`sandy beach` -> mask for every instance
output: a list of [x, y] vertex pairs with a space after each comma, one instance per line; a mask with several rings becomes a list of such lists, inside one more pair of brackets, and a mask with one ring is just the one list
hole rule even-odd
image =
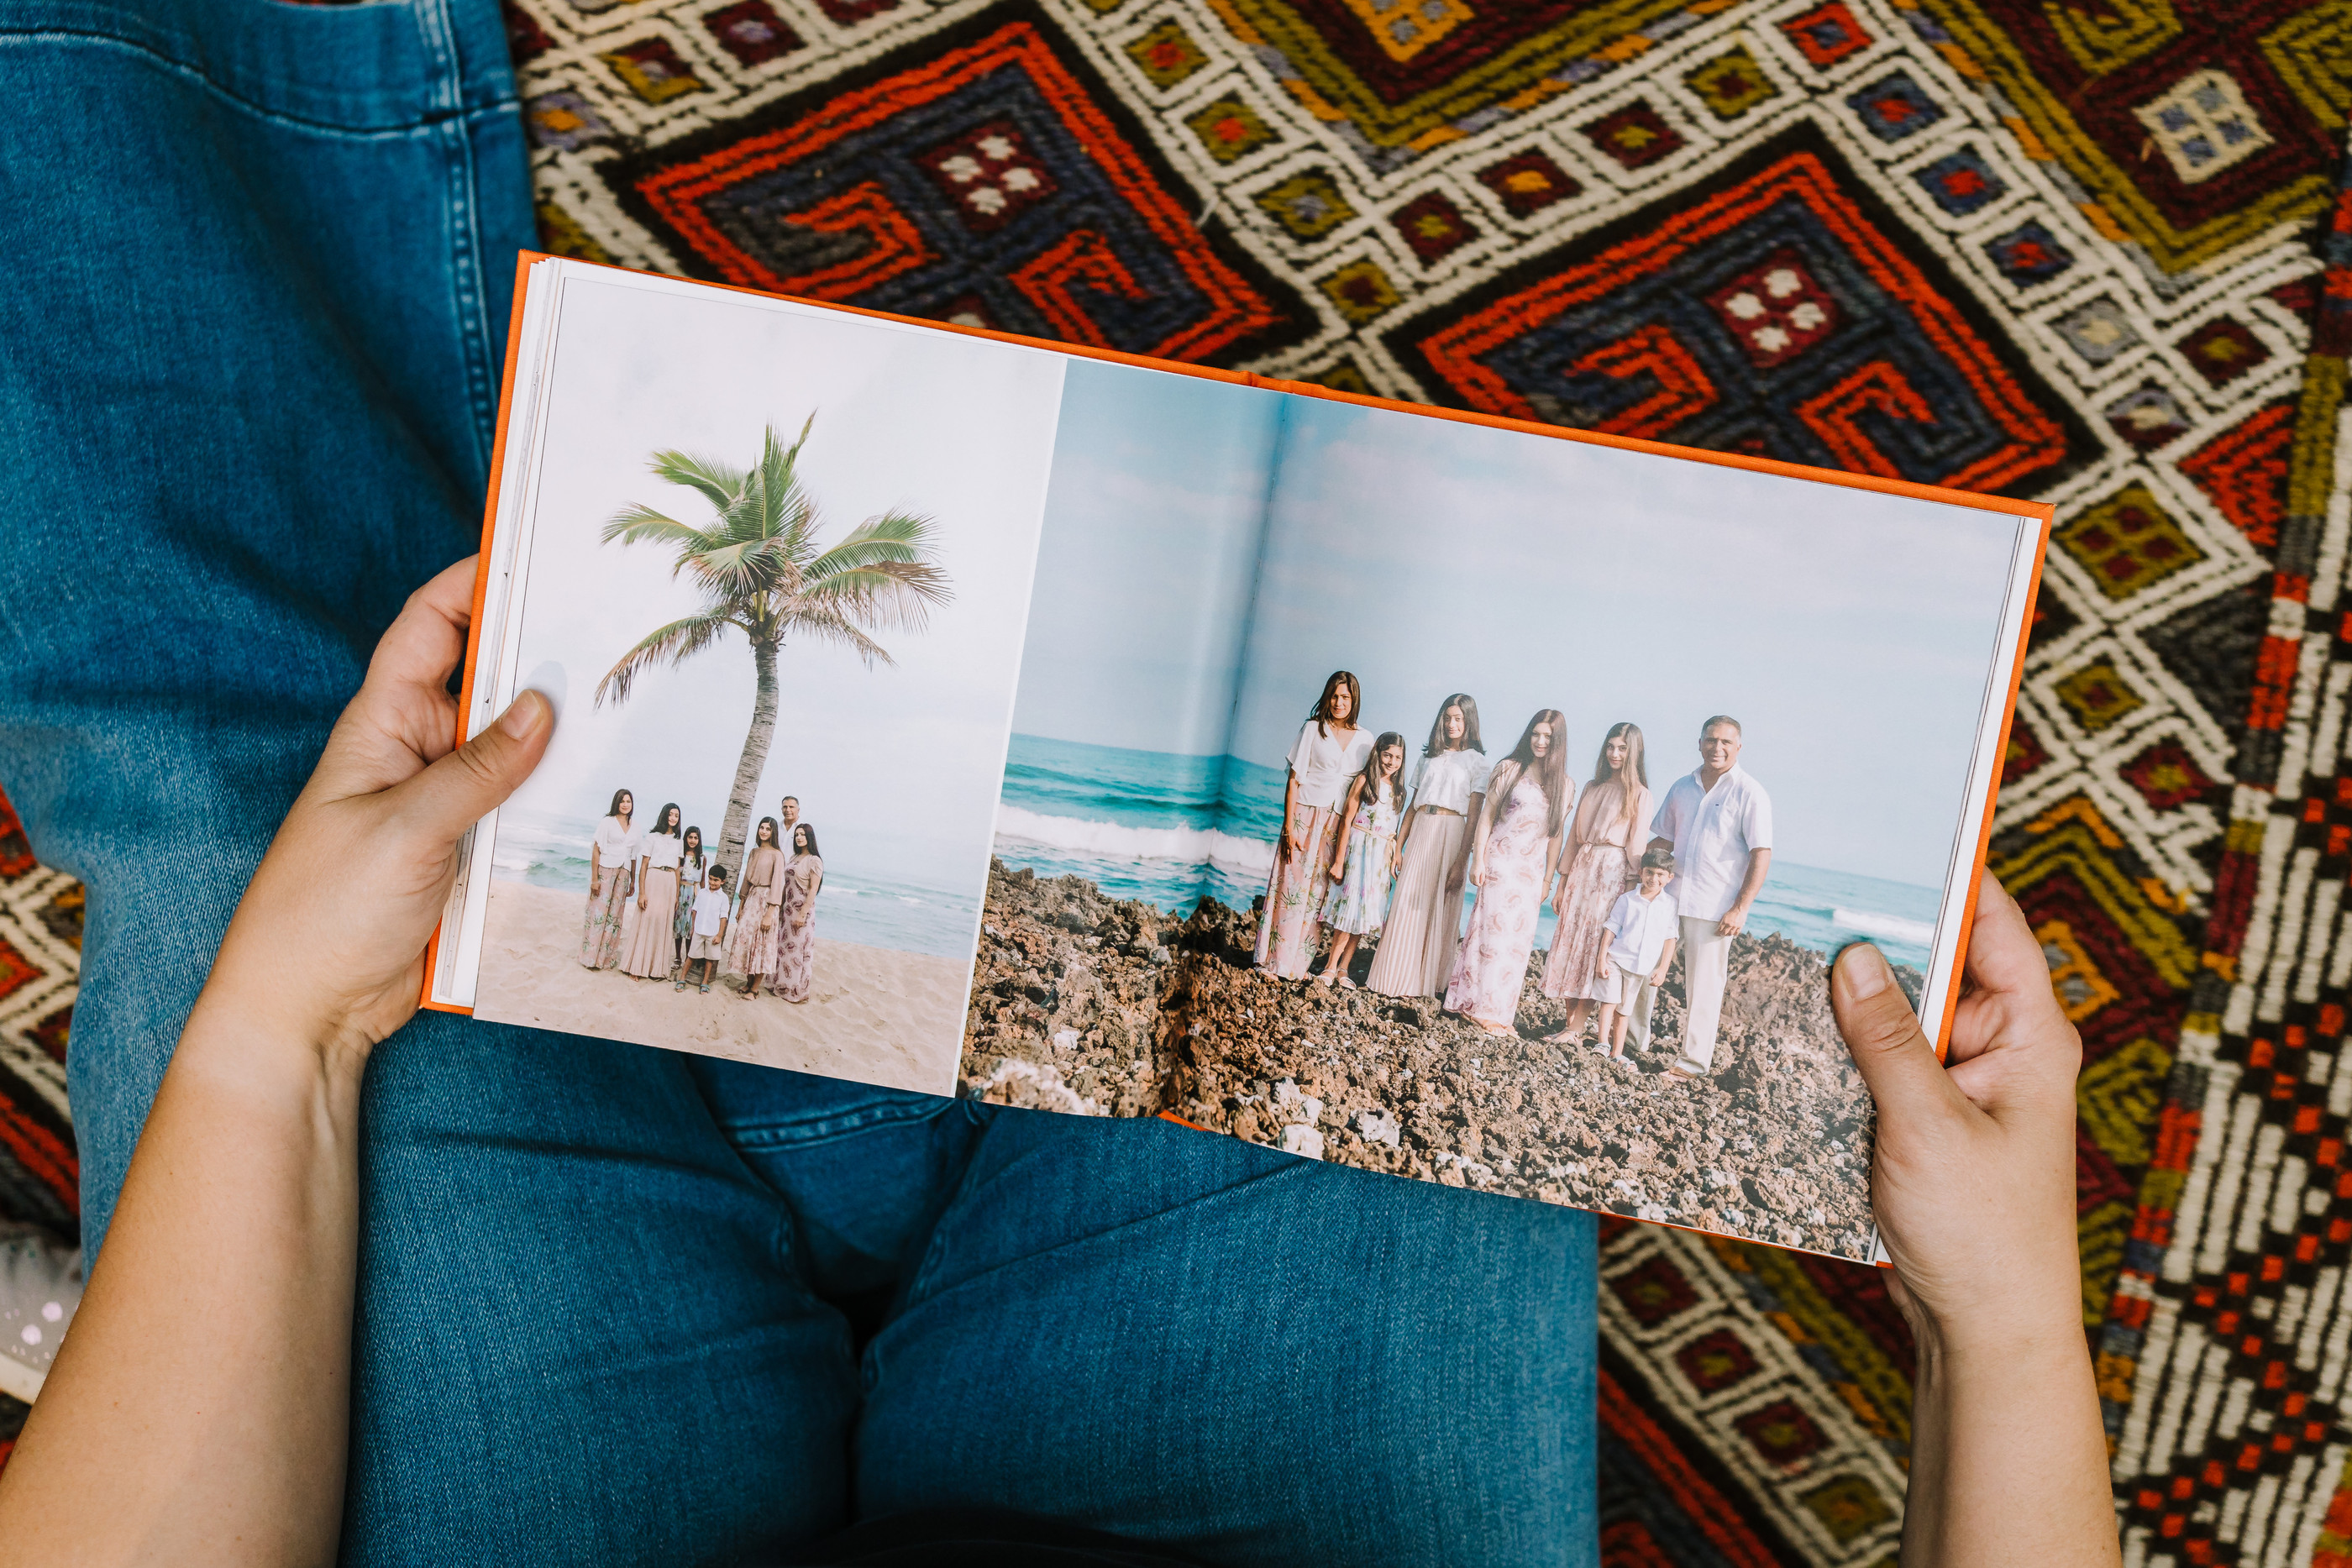
[[490, 886], [475, 1013], [491, 1020], [627, 1040], [905, 1089], [952, 1094], [970, 970], [962, 961], [816, 938], [813, 995], [796, 1005], [767, 994], [748, 1001], [738, 995], [741, 977], [730, 977], [724, 989], [675, 991], [670, 981], [640, 980], [615, 970], [588, 971], [577, 960], [584, 894], [497, 880]]

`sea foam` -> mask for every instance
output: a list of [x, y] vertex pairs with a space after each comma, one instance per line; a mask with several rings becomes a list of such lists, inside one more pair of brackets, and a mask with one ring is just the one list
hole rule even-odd
[[1213, 829], [1187, 827], [1139, 827], [1090, 820], [1047, 815], [1000, 803], [995, 829], [998, 841], [1013, 845], [1027, 844], [1116, 862], [1154, 861], [1190, 865], [1208, 863], [1236, 872], [1265, 873], [1272, 864], [1272, 844], [1233, 836]]
[[1936, 928], [1934, 923], [1872, 911], [1861, 911], [1837, 907], [1832, 911], [1832, 922], [1838, 927], [1868, 936], [1885, 937], [1927, 947], [1932, 945]]

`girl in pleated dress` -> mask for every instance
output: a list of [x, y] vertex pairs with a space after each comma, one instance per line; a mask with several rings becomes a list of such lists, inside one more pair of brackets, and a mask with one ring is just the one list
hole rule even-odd
[[667, 978], [673, 966], [675, 917], [683, 847], [681, 835], [682, 813], [676, 803], [667, 803], [638, 845], [638, 889], [633, 904], [625, 905], [620, 969], [639, 978]]
[[1483, 810], [1491, 763], [1483, 751], [1476, 703], [1467, 693], [1455, 693], [1442, 703], [1413, 778], [1409, 808], [1399, 841], [1400, 868], [1366, 985], [1371, 990], [1394, 997], [1436, 997], [1444, 991], [1454, 963], [1472, 821]]
[[1402, 736], [1386, 731], [1375, 740], [1367, 764], [1351, 783], [1341, 810], [1341, 824], [1330, 870], [1333, 883], [1321, 916], [1331, 932], [1329, 949], [1318, 983], [1357, 988], [1348, 972], [1360, 936], [1378, 932], [1385, 918], [1397, 866], [1396, 839], [1404, 804], [1402, 772], [1405, 751]]

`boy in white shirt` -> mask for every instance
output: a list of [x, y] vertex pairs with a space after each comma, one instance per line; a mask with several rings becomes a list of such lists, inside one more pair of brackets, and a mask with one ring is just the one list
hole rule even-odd
[[724, 938], [731, 903], [726, 889], [728, 872], [725, 866], [714, 863], [709, 869], [703, 887], [694, 896], [692, 926], [693, 939], [675, 988], [682, 991], [689, 982], [690, 970], [697, 960], [706, 963], [704, 977], [698, 988], [701, 993], [708, 994], [724, 951]]
[[1608, 1061], [1622, 1060], [1628, 1020], [1638, 1007], [1647, 1016], [1646, 995], [1663, 981], [1675, 951], [1678, 919], [1675, 902], [1664, 890], [1675, 871], [1675, 859], [1669, 851], [1653, 848], [1641, 858], [1638, 887], [1621, 894], [1603, 927], [1612, 936], [1598, 969], [1602, 991], [1599, 1025], [1601, 1040], [1606, 1045]]

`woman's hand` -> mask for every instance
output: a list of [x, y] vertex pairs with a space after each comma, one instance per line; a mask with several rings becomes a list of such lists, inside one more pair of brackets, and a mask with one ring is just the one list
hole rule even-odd
[[1334, 883], [1344, 883], [1346, 872], [1345, 860], [1343, 856], [1334, 859], [1328, 870], [1328, 879]]
[[364, 1054], [415, 1014], [422, 989], [424, 955], [456, 876], [457, 839], [530, 776], [552, 734], [552, 713], [544, 697], [526, 690], [495, 724], [460, 747], [454, 744], [458, 712], [446, 683], [464, 653], [476, 567], [471, 557], [448, 568], [415, 591], [378, 643], [362, 686], [337, 721], [311, 778], [293, 804], [253, 878], [228, 930], [200, 1009], [225, 996], [239, 1018], [267, 1018], [320, 1045]]
[[2110, 1564], [2118, 1560], [2103, 1430], [2083, 1331], [2075, 1222], [2074, 1086], [2082, 1054], [2078, 1037], [2053, 994], [2045, 956], [2017, 906], [1989, 873], [1982, 877], [1948, 1059], [1941, 1063], [1881, 955], [1861, 943], [1838, 955], [1831, 993], [1840, 1029], [1878, 1107], [1871, 1201], [1895, 1273], [1892, 1294], [1911, 1325], [1918, 1348], [1914, 1462], [1905, 1531], [1906, 1564]]
[[457, 712], [446, 683], [463, 651], [475, 569], [468, 559], [415, 592], [377, 647], [367, 674], [249, 883], [142, 1126], [89, 1291], [0, 1481], [0, 1558], [9, 1562], [331, 1563], [337, 1554], [352, 1403], [349, 1366], [360, 1229], [360, 1092], [370, 1051], [417, 1009], [425, 947], [453, 883], [459, 835], [530, 775], [553, 728], [546, 700], [527, 692], [483, 735], [455, 747]]

